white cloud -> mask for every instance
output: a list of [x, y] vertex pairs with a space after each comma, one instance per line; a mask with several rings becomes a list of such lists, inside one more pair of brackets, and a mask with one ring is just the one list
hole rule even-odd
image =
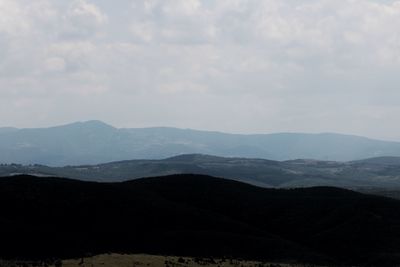
[[47, 71], [54, 72], [63, 71], [65, 68], [65, 61], [63, 58], [57, 57], [54, 57], [46, 59], [45, 63], [45, 67]]
[[152, 41], [154, 37], [154, 30], [155, 26], [150, 22], [134, 22], [131, 26], [131, 30], [133, 35], [138, 38], [138, 40], [142, 41], [147, 42], [147, 43]]
[[26, 11], [19, 4], [14, 1], [0, 0], [0, 10], [1, 14], [0, 19], [0, 32], [4, 34], [15, 35], [27, 32], [31, 29], [31, 25], [29, 23], [26, 19]]
[[64, 31], [60, 34], [62, 34], [66, 37], [75, 38], [83, 38], [93, 36], [98, 36], [101, 32], [101, 28], [108, 20], [107, 16], [95, 5], [87, 2], [86, 0], [74, 0], [66, 12], [63, 16], [64, 22]]
[[[51, 0], [0, 0], [0, 103], [1, 108], [0, 124], [33, 126], [37, 123], [48, 124], [94, 117], [125, 126], [167, 125], [243, 132], [290, 131], [335, 131], [394, 138], [400, 138], [386, 133], [400, 130], [392, 123], [379, 122], [379, 131], [374, 126], [378, 119], [394, 118], [393, 112], [398, 110], [400, 59], [400, 1], [346, 0], [303, 0], [299, 1], [279, 0], [120, 0], [118, 4], [99, 0], [75, 0], [71, 1]], [[35, 108], [35, 104], [42, 106], [34, 112], [39, 121], [25, 118], [23, 106]], [[65, 115], [71, 102], [77, 112]], [[188, 108], [183, 116], [178, 107]]]

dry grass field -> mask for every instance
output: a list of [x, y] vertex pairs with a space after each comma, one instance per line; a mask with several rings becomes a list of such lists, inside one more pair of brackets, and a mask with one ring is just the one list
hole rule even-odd
[[254, 261], [248, 261], [228, 259], [195, 258], [168, 256], [159, 256], [140, 254], [129, 255], [113, 254], [105, 254], [87, 258], [64, 260], [62, 262], [52, 263], [46, 263], [10, 262], [0, 261], [0, 267], [32, 267], [36, 266], [59, 267], [134, 267], [202, 267], [206, 266], [221, 267], [311, 267], [316, 265], [281, 264], [283, 263], [266, 263]]

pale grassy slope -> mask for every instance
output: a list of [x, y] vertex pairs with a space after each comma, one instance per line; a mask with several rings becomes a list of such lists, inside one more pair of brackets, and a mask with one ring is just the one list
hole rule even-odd
[[271, 266], [278, 267], [305, 267], [305, 265], [296, 265], [272, 263], [265, 263], [253, 261], [248, 261], [225, 259], [213, 259], [180, 257], [168, 256], [159, 256], [139, 254], [134, 255], [104, 254], [89, 258], [62, 261], [63, 267], [117, 267], [149, 266], [156, 267], [163, 267], [167, 266], [174, 267], [191, 267], [214, 266], [227, 267], [231, 266], [240, 267], [240, 266], [247, 267]]
[[34, 266], [61, 267], [202, 267], [206, 266], [217, 267], [312, 267], [319, 267], [315, 265], [294, 264], [274, 263], [270, 263], [254, 261], [248, 261], [232, 259], [193, 258], [188, 257], [166, 256], [160, 256], [141, 254], [124, 255], [120, 254], [103, 254], [92, 257], [64, 260], [60, 263], [56, 264], [52, 263], [36, 262], [28, 262], [0, 261], [0, 267], [15, 267], [19, 266], [32, 267]]

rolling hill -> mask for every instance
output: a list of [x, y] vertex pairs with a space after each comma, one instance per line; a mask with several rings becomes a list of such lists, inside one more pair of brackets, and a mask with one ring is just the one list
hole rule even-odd
[[160, 160], [133, 160], [107, 163], [103, 164], [59, 167], [51, 167], [40, 165], [25, 166], [21, 165], [0, 165], [0, 176], [6, 176], [20, 174], [28, 174], [40, 176], [49, 176], [68, 177], [81, 180], [94, 181], [115, 182], [147, 177], [190, 173], [208, 175], [240, 181], [259, 186], [285, 188], [317, 186], [332, 186], [356, 189], [373, 187], [400, 190], [400, 165], [399, 158], [390, 157], [369, 159], [351, 162], [343, 162], [308, 160], [276, 161], [260, 159], [240, 158], [228, 158], [195, 154], [187, 154]]
[[400, 143], [375, 140], [355, 136], [336, 134], [311, 134], [289, 133], [266, 134], [244, 135], [161, 127], [157, 128], [144, 128], [118, 129], [99, 121], [87, 121], [74, 123], [57, 127], [30, 129], [0, 128], [0, 163], [33, 164], [40, 164], [54, 166], [91, 164], [132, 159], [160, 159], [183, 154], [207, 154], [225, 157], [237, 157], [260, 158], [274, 160], [291, 160], [301, 158], [310, 158], [320, 160], [349, 161], [382, 156], [400, 156]]
[[400, 230], [400, 201], [357, 193], [348, 190], [329, 187], [321, 187], [297, 189], [265, 189], [233, 181], [198, 175], [176, 175], [165, 177], [148, 178], [118, 183], [96, 183], [57, 178], [40, 178], [29, 176], [17, 176], [0, 179], [0, 234], [2, 238], [0, 245], [0, 259], [33, 259], [77, 257], [111, 252], [120, 253], [146, 253], [167, 255], [228, 257], [293, 262], [297, 261], [330, 264], [350, 264], [379, 266], [399, 264]]

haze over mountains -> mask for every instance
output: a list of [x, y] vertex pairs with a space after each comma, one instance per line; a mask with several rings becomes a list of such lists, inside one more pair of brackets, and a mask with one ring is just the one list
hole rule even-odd
[[156, 128], [144, 128], [118, 129], [99, 121], [89, 121], [48, 128], [27, 129], [5, 128], [0, 128], [0, 163], [39, 164], [54, 166], [93, 164], [132, 159], [160, 159], [178, 155], [194, 153], [207, 154], [225, 157], [237, 157], [260, 158], [274, 160], [310, 159], [324, 160], [346, 161], [385, 156], [400, 156], [400, 143], [376, 140], [355, 136], [329, 133], [319, 134], [285, 133], [244, 135], [162, 127]]

